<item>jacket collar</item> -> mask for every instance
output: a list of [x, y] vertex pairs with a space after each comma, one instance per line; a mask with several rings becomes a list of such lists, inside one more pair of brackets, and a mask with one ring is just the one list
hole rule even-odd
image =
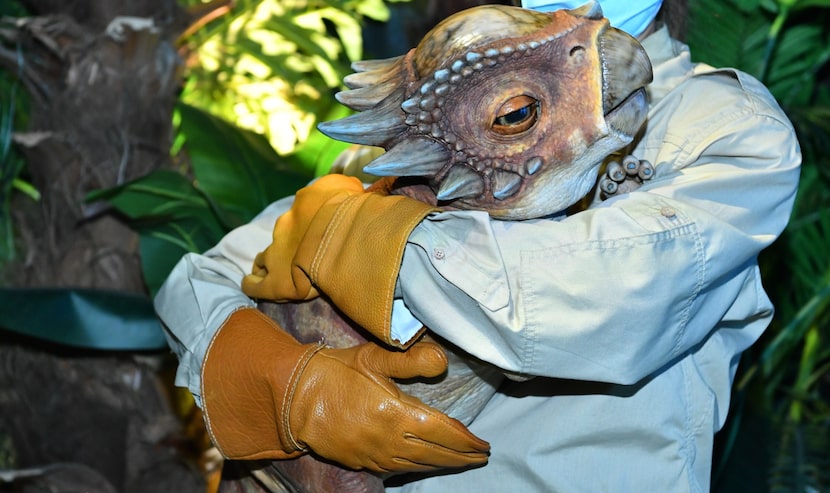
[[667, 27], [663, 25], [641, 42], [651, 61], [654, 73], [653, 81], [648, 87], [650, 102], [652, 106], [660, 101], [669, 92], [692, 75], [693, 67], [688, 46], [681, 42], [671, 38]]

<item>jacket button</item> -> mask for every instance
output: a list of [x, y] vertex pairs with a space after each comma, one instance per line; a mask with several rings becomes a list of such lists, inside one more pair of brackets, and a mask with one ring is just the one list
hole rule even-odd
[[660, 213], [665, 217], [669, 218], [673, 218], [677, 215], [675, 209], [669, 206], [665, 206], [661, 208]]

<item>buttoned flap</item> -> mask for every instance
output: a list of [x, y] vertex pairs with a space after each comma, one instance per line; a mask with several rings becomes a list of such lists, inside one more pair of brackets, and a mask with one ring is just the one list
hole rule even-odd
[[692, 307], [705, 282], [705, 257], [699, 234], [694, 224], [683, 217], [680, 211], [663, 201], [639, 204], [625, 211], [620, 209], [606, 210], [615, 220], [604, 217], [602, 221], [580, 221], [571, 230], [573, 241], [522, 252], [521, 275], [518, 282], [524, 302], [525, 334], [534, 344], [528, 344], [524, 370], [532, 374], [549, 367], [551, 358], [556, 358], [558, 370], [570, 377], [629, 383], [635, 382], [661, 365], [662, 360], [682, 351]]
[[[509, 290], [508, 279], [498, 244], [491, 230], [489, 217], [485, 212], [467, 211], [463, 212], [446, 212], [432, 216], [414, 231], [408, 241], [420, 247], [435, 270], [444, 278], [488, 310], [493, 311], [506, 307], [509, 301]], [[447, 228], [446, 222], [451, 222], [451, 226]]]

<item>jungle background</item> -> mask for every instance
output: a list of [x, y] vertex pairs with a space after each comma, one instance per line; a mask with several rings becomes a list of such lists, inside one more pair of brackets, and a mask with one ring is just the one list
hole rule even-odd
[[[276, 199], [289, 194], [327, 169], [346, 145], [329, 140], [315, 130], [316, 122], [346, 115], [333, 98], [353, 60], [402, 54], [435, 22], [457, 10], [484, 2], [420, 0], [133, 0], [3, 0], [0, 11], [0, 491], [214, 491], [221, 462], [210, 447], [191, 397], [171, 384], [175, 365], [149, 302], [174, 263], [187, 251], [202, 251]], [[830, 185], [830, 0], [688, 0], [687, 39], [696, 60], [748, 71], [768, 85], [794, 123], [804, 152], [802, 179], [792, 221], [782, 237], [761, 256], [765, 283], [778, 309], [772, 327], [743, 358], [727, 427], [718, 436], [712, 490], [719, 492], [820, 492], [830, 488]]]

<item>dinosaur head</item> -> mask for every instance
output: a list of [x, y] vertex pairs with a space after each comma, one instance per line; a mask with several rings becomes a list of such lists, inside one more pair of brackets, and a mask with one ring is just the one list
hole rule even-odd
[[410, 52], [397, 58], [358, 62], [344, 83], [351, 89], [337, 94], [338, 101], [360, 112], [346, 118], [320, 124], [320, 130], [334, 138], [349, 142], [383, 147], [388, 151], [364, 167], [365, 172], [381, 176], [420, 176], [428, 180], [440, 203], [457, 208], [487, 210], [494, 218], [527, 219], [559, 212], [583, 197], [594, 184], [600, 164], [606, 156], [630, 143], [646, 118], [647, 104], [644, 86], [652, 80], [651, 65], [642, 47], [629, 35], [610, 27], [596, 2], [577, 9], [545, 13], [498, 5], [480, 6], [457, 13], [441, 22]]

